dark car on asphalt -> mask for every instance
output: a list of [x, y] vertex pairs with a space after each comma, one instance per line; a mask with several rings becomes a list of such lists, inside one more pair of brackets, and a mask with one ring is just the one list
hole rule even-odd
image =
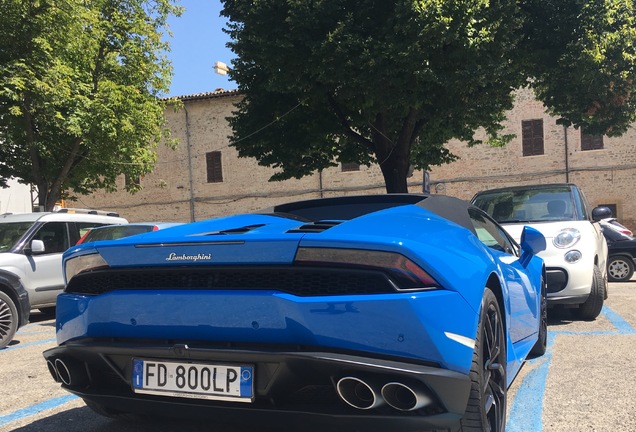
[[617, 282], [629, 281], [633, 275], [635, 266], [636, 248], [636, 238], [619, 232], [607, 227], [603, 227], [603, 232], [608, 244], [608, 278], [610, 281]]

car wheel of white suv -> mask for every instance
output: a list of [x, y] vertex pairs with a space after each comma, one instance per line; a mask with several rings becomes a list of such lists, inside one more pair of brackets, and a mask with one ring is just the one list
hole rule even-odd
[[579, 319], [589, 321], [596, 319], [602, 310], [605, 296], [605, 281], [600, 269], [595, 264], [593, 274], [593, 280], [589, 296], [587, 300], [579, 306], [579, 308], [575, 310]]
[[16, 306], [10, 297], [5, 293], [0, 291], [0, 350], [9, 344], [17, 330], [18, 324], [18, 314]]

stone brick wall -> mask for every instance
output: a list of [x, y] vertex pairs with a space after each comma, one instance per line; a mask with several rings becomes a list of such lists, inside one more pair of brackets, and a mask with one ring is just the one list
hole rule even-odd
[[[252, 158], [238, 158], [237, 152], [227, 144], [231, 131], [226, 121], [240, 97], [238, 92], [221, 92], [183, 97], [184, 108], [178, 111], [168, 108], [166, 117], [173, 134], [179, 141], [178, 149], [172, 150], [162, 145], [157, 149], [158, 161], [155, 171], [141, 179], [143, 190], [133, 195], [123, 191], [124, 179], [120, 178], [119, 193], [98, 192], [89, 196], [80, 197], [80, 206], [101, 209], [116, 210], [131, 221], [194, 221], [229, 214], [254, 211], [288, 201], [349, 194], [384, 193], [384, 182], [378, 165], [361, 166], [359, 171], [342, 172], [340, 167], [334, 167], [299, 180], [294, 179], [281, 182], [268, 182], [269, 177], [275, 172], [270, 168], [262, 167]], [[456, 141], [449, 143], [449, 149], [460, 158], [454, 163], [435, 168], [430, 172], [431, 193], [443, 193], [469, 199], [479, 190], [521, 184], [571, 182], [581, 187], [592, 205], [616, 204], [619, 220], [631, 228], [636, 228], [636, 190], [634, 178], [636, 173], [636, 131], [631, 130], [621, 138], [604, 138], [604, 150], [581, 151], [580, 131], [556, 124], [556, 118], [549, 116], [540, 102], [536, 101], [529, 90], [519, 90], [515, 108], [508, 113], [504, 133], [516, 134], [516, 138], [502, 149], [483, 144], [468, 148], [465, 143]], [[523, 157], [521, 141], [521, 121], [531, 119], [544, 119], [544, 155]], [[207, 183], [206, 152], [221, 151], [223, 182]], [[417, 170], [409, 180], [409, 191], [422, 192], [423, 173]]]
[[[636, 131], [632, 129], [622, 136], [615, 138], [603, 137], [604, 149], [581, 151], [581, 133], [579, 129], [566, 128], [556, 123], [556, 118], [548, 115], [541, 103], [535, 100], [531, 91], [525, 89], [517, 92], [516, 107], [508, 113], [504, 133], [516, 134], [516, 138], [503, 148], [494, 148], [484, 144], [468, 148], [465, 143], [456, 141], [449, 143], [449, 149], [461, 159], [454, 163], [434, 168], [431, 173], [432, 190], [468, 199], [480, 190], [524, 184], [572, 182], [580, 186], [592, 206], [604, 204], [616, 204], [617, 216], [627, 227], [636, 228]], [[544, 119], [544, 155], [523, 157], [521, 135], [521, 121], [532, 119]]]

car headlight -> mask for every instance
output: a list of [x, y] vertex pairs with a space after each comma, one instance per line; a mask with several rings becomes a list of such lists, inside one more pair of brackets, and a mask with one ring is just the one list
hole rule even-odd
[[108, 264], [99, 253], [92, 253], [90, 254], [80, 255], [69, 259], [65, 261], [65, 271], [66, 283], [70, 282], [73, 277], [78, 274], [84, 272], [102, 268], [107, 268]]
[[573, 246], [580, 240], [581, 236], [580, 231], [574, 228], [567, 228], [562, 230], [555, 236], [553, 240], [553, 244], [558, 248], [568, 248]]

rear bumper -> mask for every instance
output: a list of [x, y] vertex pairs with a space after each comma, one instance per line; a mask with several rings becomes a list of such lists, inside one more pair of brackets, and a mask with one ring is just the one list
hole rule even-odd
[[[345, 430], [390, 430], [413, 431], [431, 428], [447, 428], [457, 423], [466, 409], [471, 383], [467, 375], [440, 368], [432, 364], [414, 364], [402, 359], [371, 358], [358, 354], [280, 350], [275, 347], [266, 347], [259, 349], [232, 349], [190, 345], [148, 344], [116, 343], [92, 340], [73, 342], [45, 351], [43, 356], [54, 364], [56, 359], [62, 359], [75, 378], [64, 388], [86, 400], [92, 401], [118, 411], [186, 418], [207, 418], [241, 424], [256, 424], [297, 421], [304, 431], [309, 420], [320, 429], [341, 427]], [[252, 403], [225, 402], [140, 394], [132, 390], [132, 359], [137, 357], [188, 362], [254, 364], [254, 399]], [[401, 411], [384, 404], [372, 409], [365, 410], [353, 408], [340, 399], [334, 385], [343, 376], [353, 376], [379, 383], [402, 382], [417, 386], [428, 393], [432, 400], [430, 404], [413, 411]]]

